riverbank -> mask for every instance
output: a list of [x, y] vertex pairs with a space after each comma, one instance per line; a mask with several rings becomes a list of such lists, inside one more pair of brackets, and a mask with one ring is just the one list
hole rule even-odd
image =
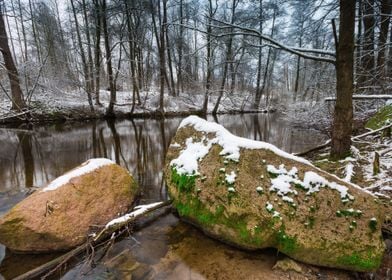
[[[164, 108], [163, 113], [159, 107], [159, 91], [153, 90], [140, 93], [140, 100], [136, 100], [134, 104], [131, 92], [123, 91], [118, 91], [115, 105], [113, 115], [107, 116], [106, 109], [109, 104], [109, 91], [100, 91], [100, 105], [94, 104], [92, 109], [88, 103], [85, 94], [79, 91], [59, 92], [57, 94], [45, 92], [35, 95], [30, 104], [29, 109], [21, 113], [10, 111], [11, 105], [10, 101], [6, 99], [0, 100], [0, 124], [15, 125], [23, 123], [40, 123], [74, 121], [81, 121], [95, 119], [100, 119], [115, 118], [119, 119], [130, 118], [162, 118], [203, 114], [202, 107], [204, 98], [204, 94], [196, 94], [192, 95], [184, 94], [177, 96], [164, 95]], [[233, 93], [232, 95], [223, 97], [217, 114], [259, 113], [264, 113], [274, 111], [272, 108], [256, 110], [252, 109], [252, 99], [250, 93]], [[209, 100], [208, 109], [207, 114], [211, 113], [215, 105], [217, 97], [212, 95]]]
[[329, 160], [329, 147], [309, 153], [305, 157], [311, 161], [316, 166], [349, 182], [351, 182], [370, 192], [375, 196], [375, 200], [384, 205], [386, 215], [383, 226], [383, 232], [386, 249], [380, 268], [376, 271], [371, 273], [362, 273], [356, 276], [362, 279], [390, 279], [392, 263], [392, 156], [392, 138], [384, 130], [380, 132], [354, 139], [351, 148], [351, 154], [344, 159], [337, 161], [333, 161]]

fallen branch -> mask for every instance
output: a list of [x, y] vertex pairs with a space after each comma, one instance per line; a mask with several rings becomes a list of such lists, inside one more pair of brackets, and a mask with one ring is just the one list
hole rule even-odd
[[57, 268], [66, 263], [71, 259], [81, 254], [88, 249], [91, 245], [95, 247], [112, 236], [112, 234], [118, 230], [139, 219], [150, 213], [163, 208], [171, 204], [171, 201], [165, 201], [146, 205], [136, 206], [134, 211], [121, 217], [115, 219], [111, 221], [96, 235], [85, 243], [59, 257], [52, 260], [13, 279], [16, 280], [23, 280], [35, 278], [39, 276], [48, 271], [50, 272], [45, 275], [46, 277], [55, 272]]
[[[387, 125], [378, 129], [369, 131], [365, 133], [355, 136], [350, 139], [355, 140], [374, 134], [375, 134], [384, 130], [388, 128], [392, 127], [392, 124], [388, 124], [390, 125]], [[331, 142], [331, 140], [330, 139], [325, 142], [325, 143], [310, 149], [303, 152], [296, 153], [293, 155], [299, 156], [303, 156], [311, 152], [319, 150], [324, 148], [328, 146]]]
[[364, 133], [360, 135], [354, 137], [351, 139], [357, 139], [368, 136], [374, 134], [375, 134], [384, 130], [388, 128], [392, 127], [392, 124], [388, 124], [390, 125], [387, 125], [378, 129], [369, 131], [369, 132]]
[[311, 152], [319, 150], [324, 148], [328, 146], [331, 142], [331, 140], [327, 140], [325, 143], [318, 146], [312, 148], [308, 150], [302, 152], [296, 153], [293, 155], [299, 156], [303, 156]]
[[159, 202], [146, 205], [140, 205], [135, 207], [135, 211], [115, 219], [106, 224], [106, 226], [93, 238], [93, 242], [97, 242], [102, 239], [103, 236], [107, 236], [126, 225], [140, 217], [155, 210], [159, 209], [172, 203], [170, 202], [172, 201], [167, 201], [163, 202]]
[[[379, 94], [381, 95], [353, 95], [352, 98], [353, 100], [360, 99], [370, 100], [375, 99], [373, 100], [380, 99], [386, 99], [384, 100], [392, 99], [392, 95], [385, 95]], [[324, 98], [324, 101], [335, 101], [336, 99], [336, 97], [330, 97], [332, 96]]]
[[19, 117], [30, 113], [31, 111], [29, 110], [27, 110], [20, 113], [14, 114], [7, 114], [0, 116], [0, 122], [4, 121], [8, 119], [15, 118], [19, 118]]

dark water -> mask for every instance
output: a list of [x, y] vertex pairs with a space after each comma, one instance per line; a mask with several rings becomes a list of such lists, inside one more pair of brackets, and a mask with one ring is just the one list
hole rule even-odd
[[[51, 180], [61, 175], [70, 169], [93, 157], [105, 157], [113, 160], [130, 171], [137, 179], [142, 189], [142, 203], [148, 203], [165, 199], [166, 193], [162, 179], [162, 169], [167, 148], [182, 118], [173, 118], [164, 120], [150, 120], [146, 119], [132, 120], [123, 120], [114, 122], [102, 121], [44, 126], [28, 129], [12, 129], [0, 128], [0, 216], [16, 203], [24, 198], [28, 189], [34, 186], [41, 187]], [[253, 139], [269, 142], [288, 152], [298, 152], [322, 143], [327, 137], [316, 131], [296, 128], [281, 120], [274, 114], [265, 115], [250, 114], [246, 115], [227, 115], [219, 116], [217, 121], [234, 134]], [[10, 278], [37, 265], [36, 262], [45, 262], [45, 257], [29, 256], [15, 256], [5, 251], [5, 247], [0, 245], [0, 277]], [[158, 239], [175, 239], [174, 233], [180, 226], [189, 229], [170, 214], [167, 223], [158, 223], [160, 228], [169, 228], [160, 234]], [[162, 256], [158, 253], [154, 254], [156, 264]], [[169, 242], [165, 241], [163, 246], [168, 246]], [[197, 238], [206, 238], [199, 234]], [[141, 253], [147, 255], [152, 253], [147, 252]], [[68, 273], [76, 273], [74, 269]]]

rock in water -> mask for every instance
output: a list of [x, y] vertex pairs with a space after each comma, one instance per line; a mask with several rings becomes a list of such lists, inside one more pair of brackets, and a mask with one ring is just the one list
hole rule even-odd
[[85, 242], [93, 226], [104, 225], [110, 220], [127, 211], [131, 205], [137, 192], [138, 186], [128, 171], [107, 159], [92, 159], [67, 173], [57, 178], [44, 188], [34, 193], [16, 205], [0, 219], [0, 242], [13, 251], [33, 253], [68, 250]]
[[360, 271], [375, 270], [380, 264], [385, 247], [381, 233], [381, 226], [384, 219], [384, 208], [376, 198], [356, 185], [344, 182], [337, 177], [320, 170], [304, 159], [289, 154], [268, 143], [260, 142], [234, 136], [221, 126], [192, 116], [183, 120], [168, 150], [165, 174], [169, 193], [180, 216], [184, 219], [199, 227], [207, 234], [233, 245], [248, 249], [255, 249], [273, 247], [295, 259], [310, 264]]

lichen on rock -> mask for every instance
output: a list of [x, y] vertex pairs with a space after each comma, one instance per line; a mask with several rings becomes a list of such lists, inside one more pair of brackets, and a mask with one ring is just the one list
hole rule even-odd
[[273, 247], [297, 260], [312, 264], [358, 271], [367, 271], [375, 269], [379, 266], [384, 250], [380, 223], [370, 223], [371, 219], [383, 220], [384, 210], [374, 200], [371, 194], [352, 184], [344, 181], [315, 167], [307, 161], [284, 152], [270, 144], [242, 138], [232, 135], [220, 125], [192, 116], [182, 122], [172, 142], [178, 144], [175, 148], [168, 147], [165, 175], [169, 193], [180, 216], [200, 228], [207, 234], [230, 244], [247, 249], [256, 249]]

